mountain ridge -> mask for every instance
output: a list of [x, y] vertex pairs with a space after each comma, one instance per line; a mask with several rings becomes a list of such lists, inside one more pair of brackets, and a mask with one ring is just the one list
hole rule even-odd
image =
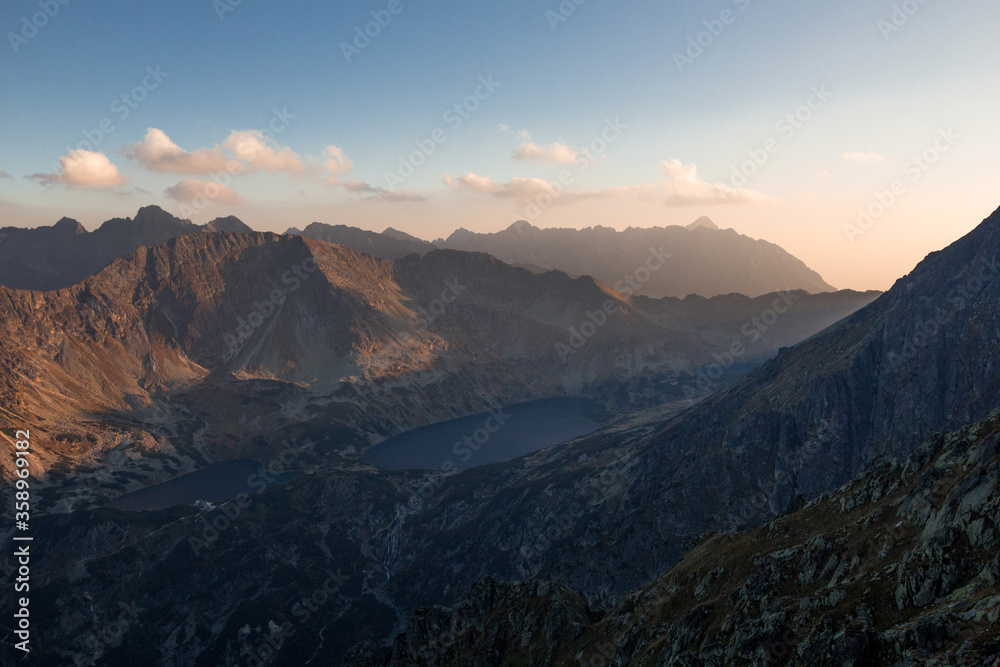
[[[783, 290], [802, 289], [813, 294], [835, 290], [816, 273], [776, 244], [741, 235], [731, 229], [722, 230], [706, 219], [700, 219], [687, 228], [679, 226], [640, 228], [630, 227], [621, 232], [600, 225], [583, 229], [561, 228], [541, 229], [522, 220], [499, 232], [482, 234], [459, 228], [447, 238], [435, 242], [437, 247], [489, 253], [510, 264], [539, 266], [545, 269], [557, 269], [573, 275], [591, 274], [609, 286], [629, 282], [632, 293], [655, 297], [684, 297], [690, 294], [709, 296], [738, 292], [752, 296]], [[654, 251], [671, 258], [666, 262], [648, 262]]]

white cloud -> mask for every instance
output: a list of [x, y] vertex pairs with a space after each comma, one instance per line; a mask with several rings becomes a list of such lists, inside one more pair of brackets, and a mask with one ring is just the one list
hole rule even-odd
[[237, 159], [242, 160], [250, 171], [260, 169], [269, 173], [284, 172], [295, 174], [306, 172], [306, 166], [302, 159], [291, 148], [278, 146], [275, 142], [259, 130], [233, 131], [223, 145], [233, 153]]
[[580, 157], [577, 150], [558, 142], [543, 146], [529, 142], [525, 142], [512, 152], [512, 158], [519, 160], [532, 160], [564, 164], [573, 163]]
[[238, 205], [245, 203], [245, 200], [229, 188], [213, 181], [207, 181], [188, 179], [164, 190], [167, 197], [183, 203], [190, 203], [200, 200], [221, 204]]
[[61, 183], [67, 185], [88, 188], [108, 188], [122, 185], [127, 182], [128, 178], [120, 174], [117, 167], [102, 153], [76, 149], [59, 158], [60, 168], [58, 173], [42, 174], [35, 174], [29, 177], [47, 184]]
[[693, 164], [684, 164], [675, 158], [659, 162], [659, 167], [666, 177], [662, 183], [665, 193], [664, 203], [668, 205], [715, 204], [747, 204], [764, 203], [769, 200], [765, 195], [753, 190], [742, 188], [736, 188], [720, 183], [709, 183], [702, 180], [697, 172], [697, 166]]
[[487, 177], [479, 176], [471, 172], [453, 179], [450, 175], [445, 174], [445, 184], [452, 189], [461, 189], [481, 194], [488, 194], [500, 198], [507, 199], [530, 198], [543, 193], [555, 194], [556, 187], [543, 179], [535, 178], [514, 178], [504, 184], [498, 183]]
[[505, 183], [500, 183], [490, 178], [471, 173], [456, 177], [446, 174], [443, 181], [451, 189], [492, 196], [499, 199], [534, 200], [541, 196], [550, 196], [553, 204], [566, 205], [586, 200], [609, 199], [632, 196], [645, 201], [660, 201], [667, 205], [756, 204], [772, 201], [760, 192], [743, 188], [736, 188], [723, 184], [707, 183], [699, 178], [696, 165], [686, 165], [677, 160], [667, 160], [658, 164], [665, 177], [654, 182], [640, 185], [607, 187], [599, 190], [572, 191], [539, 178], [513, 178]]
[[346, 155], [342, 149], [331, 144], [324, 149], [325, 168], [329, 175], [327, 180], [332, 184], [339, 184], [338, 174], [349, 173], [353, 170], [353, 163]]
[[537, 178], [513, 178], [505, 183], [499, 183], [487, 177], [480, 176], [472, 173], [456, 177], [445, 174], [444, 182], [451, 189], [489, 195], [501, 199], [526, 200], [534, 200], [543, 195], [551, 197], [553, 204], [569, 204], [588, 199], [610, 199], [629, 194], [643, 196], [652, 186], [609, 187], [600, 190], [582, 191], [569, 191], [556, 184]]
[[843, 161], [857, 163], [867, 163], [880, 162], [886, 159], [882, 156], [872, 151], [864, 152], [859, 151], [846, 153], [841, 157]]
[[260, 130], [233, 131], [220, 146], [186, 151], [173, 142], [161, 129], [149, 128], [143, 141], [131, 144], [125, 151], [127, 157], [152, 171], [187, 174], [236, 173], [262, 170], [270, 173], [283, 172], [300, 175], [308, 170], [304, 160], [288, 147], [279, 145]]
[[372, 185], [359, 179], [355, 179], [343, 184], [343, 187], [350, 192], [358, 194], [369, 195], [364, 197], [364, 201], [375, 202], [402, 203], [413, 203], [426, 201], [425, 197], [416, 193], [393, 192]]
[[225, 171], [229, 161], [220, 148], [201, 148], [189, 153], [173, 142], [161, 129], [149, 128], [143, 141], [134, 143], [127, 147], [125, 153], [129, 159], [137, 162], [150, 171], [190, 174], [206, 174]]

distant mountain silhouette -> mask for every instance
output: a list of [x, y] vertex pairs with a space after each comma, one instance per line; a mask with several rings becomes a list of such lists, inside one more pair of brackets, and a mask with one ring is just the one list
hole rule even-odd
[[[590, 275], [619, 290], [629, 288], [633, 293], [654, 297], [682, 297], [692, 294], [708, 297], [736, 292], [753, 297], [776, 291], [801, 289], [811, 293], [831, 292], [835, 289], [802, 262], [775, 244], [741, 235], [731, 229], [721, 230], [708, 218], [703, 217], [688, 227], [629, 228], [622, 232], [602, 226], [583, 229], [540, 229], [525, 221], [519, 221], [499, 233], [482, 234], [460, 229], [445, 240], [436, 242], [439, 247], [488, 253], [510, 264], [560, 270], [572, 275]], [[662, 265], [655, 253], [671, 256]]]
[[686, 229], [691, 230], [703, 228], [714, 230], [718, 230], [720, 229], [711, 219], [706, 216], [703, 216], [691, 224], [686, 227]]
[[[390, 227], [381, 233], [343, 225], [331, 225], [315, 222], [302, 230], [291, 226], [284, 234], [338, 244], [375, 257], [394, 261], [412, 254], [425, 255], [437, 248], [487, 253], [506, 263], [538, 273], [559, 269], [571, 276], [588, 275], [625, 294], [655, 297], [715, 296], [736, 293], [754, 297], [778, 291], [799, 290], [815, 293], [835, 291], [817, 273], [776, 245], [720, 229], [705, 216], [687, 227], [631, 228], [621, 232], [601, 226], [584, 229], [540, 229], [523, 220], [496, 234], [481, 234], [462, 229], [432, 243]], [[234, 216], [218, 218], [202, 226], [177, 217], [155, 205], [141, 208], [134, 218], [114, 218], [90, 233], [75, 219], [64, 218], [52, 226], [33, 229], [7, 227], [0, 230], [0, 284], [17, 289], [50, 290], [72, 286], [137, 248], [161, 243], [181, 235], [202, 232], [251, 233], [255, 231]]]
[[17, 289], [52, 290], [71, 286], [98, 272], [112, 261], [143, 246], [151, 246], [185, 234], [217, 231], [246, 232], [253, 231], [236, 217], [219, 218], [203, 226], [195, 225], [189, 220], [178, 218], [156, 206], [147, 206], [139, 210], [134, 219], [116, 218], [103, 223], [95, 232], [89, 232], [76, 220], [64, 217], [53, 226], [30, 229], [7, 227], [0, 230], [5, 235], [0, 243], [0, 284]]
[[414, 253], [423, 255], [435, 249], [435, 245], [391, 228], [386, 229], [383, 233], [374, 232], [344, 225], [331, 225], [315, 222], [302, 231], [292, 228], [286, 231], [285, 235], [299, 235], [308, 239], [330, 243], [336, 243], [379, 258], [397, 260]]

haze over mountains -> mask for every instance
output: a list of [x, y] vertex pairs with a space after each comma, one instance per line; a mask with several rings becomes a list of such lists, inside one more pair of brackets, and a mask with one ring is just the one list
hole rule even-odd
[[[482, 254], [439, 250], [390, 262], [337, 245], [271, 234], [218, 232], [180, 235], [164, 244], [139, 248], [72, 288], [35, 293], [0, 287], [0, 310], [5, 364], [11, 373], [0, 378], [7, 406], [57, 423], [68, 444], [49, 441], [38, 446], [39, 468], [91, 459], [104, 445], [81, 448], [89, 417], [149, 408], [156, 396], [197, 406], [204, 432], [194, 458], [177, 451], [170, 465], [190, 469], [197, 460], [257, 454], [239, 415], [269, 422], [266, 431], [301, 422], [303, 410], [319, 423], [345, 423], [365, 434], [387, 435], [431, 421], [468, 414], [486, 406], [481, 395], [503, 403], [558, 395], [587, 395], [630, 410], [688, 401], [713, 390], [774, 355], [778, 349], [816, 333], [875, 298], [878, 293], [774, 294], [754, 299], [740, 296], [655, 300], [615, 292], [587, 277], [573, 279], [557, 271], [537, 275]], [[226, 413], [216, 393], [254, 395], [259, 382], [274, 384], [279, 411]], [[736, 342], [744, 348], [731, 362], [720, 356]]]
[[[915, 655], [930, 664], [989, 664], [1000, 657], [994, 629], [1000, 609], [997, 502], [1000, 316], [1000, 210], [967, 236], [929, 257], [885, 294], [795, 292], [659, 299], [625, 294], [593, 278], [515, 268], [485, 253], [438, 249], [390, 260], [302, 237], [242, 232], [191, 233], [129, 253], [77, 286], [46, 293], [0, 288], [4, 434], [20, 419], [38, 428], [39, 512], [39, 628], [46, 660], [92, 659], [98, 664], [302, 664], [311, 659], [358, 665], [455, 664], [630, 664], [902, 664]], [[420, 425], [523, 400], [574, 394], [601, 400], [612, 414], [601, 431], [515, 460], [461, 472], [380, 470], [358, 463], [357, 455], [378, 440]], [[309, 474], [218, 509], [179, 507], [139, 515], [100, 507], [112, 496], [210, 463], [246, 457]], [[112, 642], [98, 635], [111, 622], [125, 628]], [[686, 234], [714, 233], [702, 221]]]
[[642, 267], [653, 248], [671, 256], [663, 267], [651, 273], [649, 280], [635, 288], [636, 293], [654, 297], [739, 293], [752, 296], [790, 289], [801, 289], [813, 293], [835, 291], [818, 274], [776, 245], [743, 236], [732, 230], [720, 230], [713, 225], [699, 224], [688, 228], [674, 227], [641, 229], [631, 228], [621, 232], [608, 228], [598, 227], [581, 230], [565, 229], [542, 229], [520, 222], [497, 234], [477, 234], [460, 229], [438, 245], [450, 249], [486, 252], [512, 264], [526, 264], [562, 270], [573, 275], [589, 274], [612, 286], [627, 285], [637, 267]]
[[[820, 276], [778, 246], [719, 229], [709, 218], [701, 218], [687, 227], [615, 230], [604, 228], [542, 230], [522, 221], [497, 234], [476, 234], [460, 228], [447, 239], [431, 243], [390, 228], [381, 234], [348, 226], [312, 223], [303, 230], [289, 228], [286, 233], [344, 246], [380, 258], [396, 260], [411, 254], [426, 254], [436, 248], [484, 252], [507, 263], [536, 271], [559, 270], [573, 276], [591, 275], [619, 291], [651, 297], [738, 294], [754, 297], [778, 291], [801, 290], [812, 293], [835, 292]], [[52, 226], [33, 229], [5, 227], [0, 232], [0, 284], [15, 288], [48, 290], [71, 286], [107, 266], [111, 261], [143, 246], [151, 246], [182, 235], [205, 231], [253, 232], [236, 217], [219, 218], [201, 226], [174, 216], [154, 205], [141, 208], [134, 219], [112, 219], [91, 233], [72, 218], [64, 218]]]
[[[394, 259], [407, 252], [427, 253], [434, 247], [475, 252], [484, 252], [513, 265], [539, 270], [560, 270], [572, 275], [591, 275], [607, 285], [652, 297], [699, 295], [704, 296], [737, 293], [753, 297], [784, 290], [804, 290], [811, 293], [835, 291], [817, 273], [776, 245], [741, 235], [732, 230], [721, 230], [709, 218], [701, 218], [687, 227], [629, 228], [622, 232], [603, 227], [582, 229], [540, 229], [525, 221], [515, 223], [505, 230], [494, 234], [482, 234], [460, 229], [433, 244], [396, 234], [377, 234], [342, 226], [312, 225], [301, 233], [309, 238], [343, 244], [358, 250]], [[652, 272], [645, 268], [653, 250], [670, 257]], [[646, 280], [638, 281], [635, 276], [638, 270]]]

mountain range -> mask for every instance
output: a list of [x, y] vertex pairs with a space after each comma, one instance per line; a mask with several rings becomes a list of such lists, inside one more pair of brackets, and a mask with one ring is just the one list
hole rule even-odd
[[722, 230], [709, 218], [703, 217], [686, 227], [629, 228], [622, 232], [604, 227], [582, 229], [540, 229], [525, 221], [515, 223], [505, 230], [494, 234], [482, 234], [459, 229], [447, 238], [429, 243], [390, 228], [381, 234], [340, 225], [334, 226], [315, 223], [303, 230], [291, 229], [286, 232], [317, 240], [342, 244], [360, 251], [391, 259], [398, 259], [410, 253], [426, 254], [435, 248], [487, 253], [509, 264], [537, 271], [558, 270], [574, 276], [591, 275], [606, 284], [629, 293], [654, 297], [683, 297], [694, 294], [708, 297], [736, 293], [753, 297], [779, 291], [796, 290], [818, 293], [836, 291], [814, 271], [778, 246], [741, 235], [732, 230]]
[[115, 259], [142, 247], [164, 242], [176, 236], [206, 231], [248, 232], [252, 230], [235, 217], [218, 218], [202, 226], [175, 217], [155, 206], [148, 206], [139, 210], [134, 219], [116, 218], [106, 222], [93, 232], [89, 232], [76, 220], [64, 217], [52, 226], [33, 229], [6, 227], [0, 229], [0, 284], [17, 289], [48, 290], [71, 286], [102, 269]]
[[[818, 332], [875, 298], [877, 293], [775, 294], [755, 299], [739, 296], [657, 300], [626, 296], [587, 277], [571, 278], [559, 272], [537, 274], [509, 266], [487, 255], [439, 250], [390, 262], [337, 245], [272, 234], [217, 232], [180, 235], [163, 244], [138, 248], [74, 287], [44, 292], [0, 288], [0, 322], [5, 373], [0, 374], [0, 396], [9, 410], [46, 419], [53, 437], [36, 448], [39, 470], [92, 465], [94, 456], [126, 437], [144, 452], [155, 438], [110, 427], [93, 432], [94, 415], [141, 421], [153, 405], [166, 404], [187, 415], [185, 428], [202, 433], [192, 450], [166, 453], [169, 465], [142, 472], [140, 456], [122, 456], [132, 466], [115, 472], [135, 480], [196, 467], [200, 462], [259, 455], [257, 438], [291, 425], [321, 429], [340, 423], [370, 441], [434, 421], [470, 414], [488, 405], [480, 396], [504, 403], [561, 395], [588, 396], [628, 410], [686, 405], [775, 355], [780, 348]], [[261, 412], [255, 396], [268, 385], [280, 409]], [[736, 344], [742, 346], [739, 357], [725, 357]]]
[[[688, 226], [644, 229], [630, 228], [621, 233], [609, 228], [542, 230], [522, 221], [497, 234], [477, 234], [460, 229], [446, 239], [431, 243], [391, 228], [379, 233], [344, 225], [310, 224], [303, 230], [289, 228], [284, 234], [342, 245], [378, 258], [397, 260], [412, 254], [424, 255], [437, 248], [487, 253], [507, 263], [539, 272], [558, 270], [574, 276], [590, 275], [622, 292], [653, 297], [698, 295], [709, 297], [734, 293], [755, 297], [774, 292], [800, 290], [812, 293], [835, 292], [820, 276], [778, 246], [718, 228], [709, 218], [701, 218]], [[219, 218], [201, 226], [175, 216], [154, 205], [141, 208], [134, 218], [110, 219], [92, 233], [72, 218], [63, 218], [52, 226], [33, 229], [6, 227], [0, 230], [0, 285], [21, 289], [49, 290], [72, 286], [107, 266], [112, 261], [137, 249], [162, 243], [178, 236], [205, 231], [253, 232], [251, 228], [235, 217]]]
[[[43, 293], [0, 288], [4, 436], [9, 438], [20, 420], [38, 424], [41, 469], [35, 609], [43, 659], [102, 664], [456, 664], [994, 664], [998, 659], [997, 511], [1000, 309], [1000, 210], [968, 235], [926, 259], [885, 294], [775, 292], [762, 296], [659, 298], [625, 293], [599, 279], [514, 267], [489, 254], [443, 248], [387, 260], [300, 236], [225, 232], [188, 234], [129, 253], [74, 287]], [[591, 435], [510, 461], [459, 473], [379, 470], [358, 462], [357, 452], [394, 433], [498, 405], [557, 394], [599, 398], [616, 417]], [[304, 474], [264, 492], [209, 508], [177, 507], [145, 514], [104, 508], [109, 497], [212, 462], [241, 457], [292, 462]], [[679, 235], [717, 233], [703, 221]], [[9, 548], [0, 558], [0, 569], [13, 567]]]
[[[605, 227], [574, 229], [540, 229], [523, 220], [498, 233], [482, 234], [460, 229], [444, 240], [436, 242], [437, 247], [488, 253], [508, 263], [560, 270], [572, 275], [590, 275], [620, 290], [630, 286], [634, 293], [654, 297], [698, 295], [707, 296], [738, 293], [753, 297], [777, 291], [800, 289], [812, 293], [835, 291], [816, 272], [778, 246], [742, 235], [730, 229], [721, 231], [709, 218], [703, 218], [686, 227], [629, 228], [621, 232]], [[669, 257], [658, 269], [645, 272], [647, 261], [653, 249]]]

